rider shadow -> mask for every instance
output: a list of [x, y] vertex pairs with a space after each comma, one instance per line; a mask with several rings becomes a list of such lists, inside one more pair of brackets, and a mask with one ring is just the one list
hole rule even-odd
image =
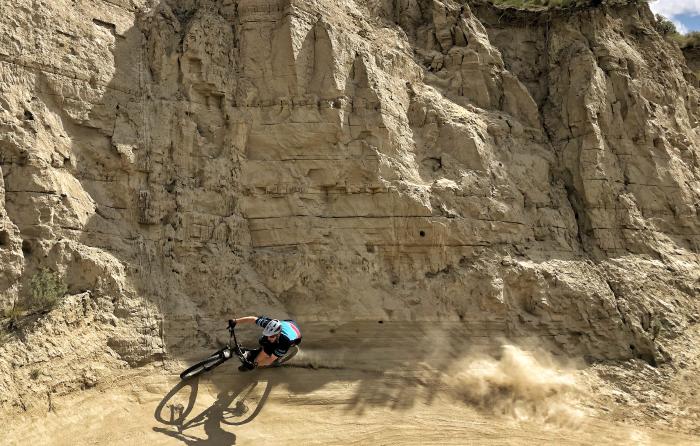
[[[271, 382], [259, 380], [251, 376], [244, 376], [218, 394], [216, 400], [210, 406], [189, 419], [189, 415], [193, 412], [197, 397], [199, 385], [199, 378], [180, 382], [164, 397], [156, 408], [154, 416], [157, 421], [170, 427], [154, 427], [153, 430], [180, 440], [187, 445], [236, 445], [236, 435], [224, 429], [224, 425], [237, 426], [251, 422], [255, 419], [262, 409], [269, 396], [272, 386]], [[206, 436], [202, 438], [190, 433], [193, 429], [202, 427]], [[185, 405], [180, 401], [187, 399]], [[185, 393], [181, 394], [184, 389]]]

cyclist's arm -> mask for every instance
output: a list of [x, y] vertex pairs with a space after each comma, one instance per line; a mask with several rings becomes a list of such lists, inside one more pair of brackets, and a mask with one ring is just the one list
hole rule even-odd
[[261, 351], [258, 355], [256, 359], [256, 362], [258, 367], [262, 367], [267, 366], [273, 363], [278, 358], [275, 354], [269, 355], [263, 351]]
[[236, 324], [254, 324], [258, 318], [254, 316], [246, 316], [248, 317], [243, 317], [235, 319]]

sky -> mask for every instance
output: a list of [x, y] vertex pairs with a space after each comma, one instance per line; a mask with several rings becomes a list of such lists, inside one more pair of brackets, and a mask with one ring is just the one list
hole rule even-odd
[[684, 33], [695, 31], [700, 31], [700, 0], [656, 0], [651, 2], [651, 9], [656, 13], [662, 14], [670, 19], [675, 23], [677, 28], [680, 33]]

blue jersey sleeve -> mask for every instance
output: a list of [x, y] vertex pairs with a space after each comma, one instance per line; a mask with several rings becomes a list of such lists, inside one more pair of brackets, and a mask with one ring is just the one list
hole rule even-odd
[[259, 316], [256, 320], [255, 323], [259, 326], [265, 328], [267, 325], [272, 319], [265, 316]]

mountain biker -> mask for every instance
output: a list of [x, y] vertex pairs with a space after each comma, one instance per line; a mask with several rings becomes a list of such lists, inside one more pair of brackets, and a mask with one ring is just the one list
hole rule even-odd
[[281, 320], [273, 319], [263, 316], [248, 316], [229, 320], [229, 326], [234, 327], [238, 324], [250, 324], [254, 323], [259, 326], [263, 327], [263, 331], [262, 335], [259, 339], [260, 348], [247, 352], [247, 362], [240, 365], [239, 370], [244, 371], [251, 370], [258, 366], [262, 367], [271, 365], [274, 361], [284, 356], [292, 346], [300, 345], [302, 338], [301, 332], [296, 322], [292, 320]]

